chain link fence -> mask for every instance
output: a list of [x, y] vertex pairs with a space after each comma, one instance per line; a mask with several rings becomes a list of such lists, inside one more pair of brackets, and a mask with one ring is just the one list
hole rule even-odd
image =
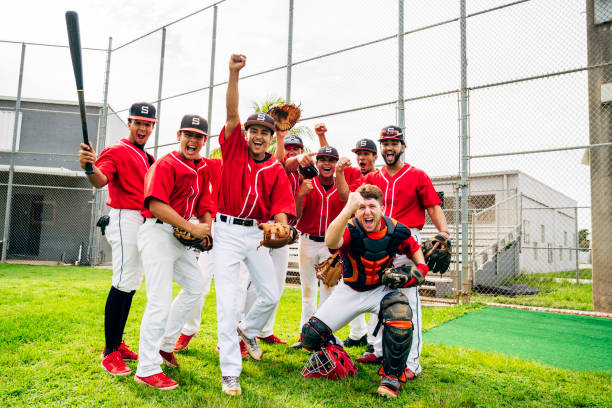
[[[318, 121], [327, 124], [329, 143], [349, 158], [356, 139], [376, 138], [381, 127], [395, 123], [405, 127], [407, 138], [405, 161], [428, 172], [441, 195], [455, 251], [450, 273], [429, 278], [421, 293], [442, 300], [464, 299], [590, 309], [599, 301], [611, 305], [611, 257], [603, 247], [605, 231], [612, 229], [610, 210], [612, 159], [612, 105], [609, 101], [612, 66], [610, 31], [612, 2], [605, 0], [567, 0], [561, 6], [553, 0], [408, 2], [270, 0], [257, 4], [227, 0], [213, 3], [133, 39], [109, 45], [107, 49], [84, 49], [87, 100], [103, 101], [88, 108], [90, 134], [98, 151], [125, 136], [127, 111], [132, 101], [146, 100], [156, 104], [160, 120], [147, 148], [158, 157], [175, 149], [178, 124], [184, 113], [197, 113], [208, 118], [212, 135], [205, 154], [218, 147], [216, 135], [224, 124], [228, 56], [237, 51], [249, 57], [240, 81], [241, 117], [247, 117], [253, 104], [279, 97], [302, 104], [302, 126], [312, 128]], [[74, 96], [67, 46], [1, 41], [0, 46], [6, 56], [0, 93], [13, 96], [18, 82], [17, 98], [0, 98], [0, 196], [6, 258], [97, 264], [110, 261], [110, 253], [94, 222], [106, 211], [104, 191], [92, 191], [77, 164], [78, 112]], [[273, 30], [254, 31], [235, 21], [275, 21]], [[436, 228], [428, 220], [422, 238], [434, 235]], [[41, 61], [54, 67], [40, 76]], [[29, 52], [20, 66], [20, 47]], [[311, 151], [317, 148], [313, 139], [305, 141]]]

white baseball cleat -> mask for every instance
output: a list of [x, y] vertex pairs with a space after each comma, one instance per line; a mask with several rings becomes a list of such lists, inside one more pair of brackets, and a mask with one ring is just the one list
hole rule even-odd
[[248, 338], [242, 331], [239, 326], [237, 329], [239, 335], [244, 342], [247, 348], [249, 355], [255, 360], [261, 360], [263, 353], [257, 341], [256, 337], [252, 338]]
[[241, 387], [238, 381], [238, 376], [222, 376], [222, 392], [226, 394], [234, 396], [237, 395], [241, 395]]

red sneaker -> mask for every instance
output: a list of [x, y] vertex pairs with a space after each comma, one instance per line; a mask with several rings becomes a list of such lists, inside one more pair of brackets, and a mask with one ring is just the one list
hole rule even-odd
[[175, 352], [179, 352], [185, 350], [188, 346], [188, 345], [191, 340], [195, 335], [195, 333], [191, 335], [186, 335], [181, 333], [176, 343], [173, 351]]
[[170, 390], [174, 389], [178, 387], [178, 383], [167, 376], [162, 372], [157, 374], [145, 377], [135, 376], [134, 381], [137, 383], [146, 385], [152, 387], [156, 388], [163, 391], [166, 390]]
[[246, 345], [243, 340], [240, 340], [239, 344], [240, 346], [240, 350], [242, 358], [246, 358], [246, 359], [250, 358]]
[[178, 368], [179, 366], [178, 362], [175, 357], [173, 352], [166, 352], [160, 349], [159, 353], [161, 356], [165, 365], [174, 368]]
[[127, 345], [122, 340], [122, 342], [118, 348], [119, 353], [120, 352], [121, 356], [124, 361], [137, 361], [138, 359], [138, 354], [129, 349]]
[[416, 378], [416, 374], [411, 370], [405, 367], [404, 374], [406, 381], [412, 381]]
[[131, 370], [125, 363], [122, 359], [119, 351], [115, 350], [107, 356], [102, 359], [101, 366], [103, 369], [112, 375], [117, 376], [126, 376], [130, 374]]
[[367, 353], [369, 354], [364, 354], [363, 356], [356, 359], [357, 362], [364, 364], [378, 364], [382, 363], [382, 359], [381, 357], [377, 357], [374, 353]]
[[260, 340], [270, 344], [284, 344], [284, 345], [288, 344], [287, 342], [279, 338], [273, 334], [272, 335], [265, 337], [258, 337]]

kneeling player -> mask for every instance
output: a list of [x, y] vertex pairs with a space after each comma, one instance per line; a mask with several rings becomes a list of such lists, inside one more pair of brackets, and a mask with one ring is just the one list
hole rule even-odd
[[[382, 193], [377, 186], [363, 185], [350, 195], [346, 206], [328, 228], [325, 237], [328, 248], [339, 250], [343, 268], [343, 280], [327, 300], [308, 322], [302, 327], [301, 342], [306, 349], [315, 351], [301, 374], [308, 376], [317, 376], [312, 371], [328, 370], [332, 366], [338, 367], [341, 372], [350, 371], [351, 362], [346, 361], [346, 353], [338, 352], [337, 347], [338, 341], [333, 334], [363, 312], [378, 313], [382, 332], [382, 366], [379, 372], [381, 378], [378, 394], [389, 397], [396, 397], [402, 382], [405, 382], [405, 367], [412, 340], [412, 311], [405, 296], [395, 288], [415, 286], [422, 283], [429, 269], [424, 263], [423, 254], [408, 228], [393, 219], [383, 216]], [[417, 267], [389, 268], [396, 254], [405, 254], [414, 261]], [[322, 356], [331, 361], [325, 361], [318, 367], [313, 367], [313, 358]]]

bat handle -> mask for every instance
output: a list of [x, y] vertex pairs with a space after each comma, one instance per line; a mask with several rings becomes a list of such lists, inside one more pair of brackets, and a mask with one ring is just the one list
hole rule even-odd
[[90, 163], [86, 163], [85, 174], [94, 174], [93, 167], [94, 166]]

